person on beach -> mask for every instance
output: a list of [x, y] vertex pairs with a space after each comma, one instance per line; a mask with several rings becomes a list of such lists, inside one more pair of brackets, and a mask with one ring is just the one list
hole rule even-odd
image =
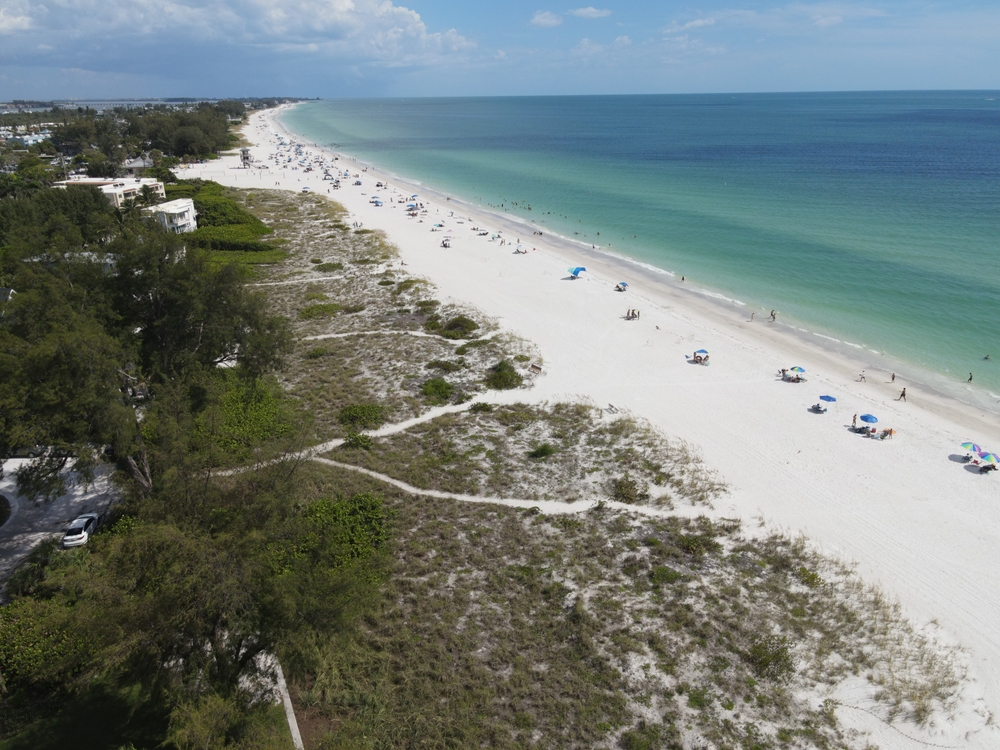
[[769, 319], [770, 322], [775, 322], [776, 320], [776, 312], [773, 308], [772, 310]]
[[894, 372], [891, 375], [891, 382], [894, 383], [895, 379], [896, 376]]
[[853, 417], [852, 422], [852, 428], [856, 429], [857, 427], [857, 420], [858, 416], [856, 413]]
[[967, 382], [970, 383], [973, 381], [973, 374], [970, 372]]
[[905, 402], [906, 400], [906, 388], [904, 387], [901, 392], [898, 398], [897, 397], [897, 401], [901, 401]]
[[862, 371], [859, 376], [859, 381], [857, 382], [866, 382], [866, 372]]
[[754, 321], [754, 317], [755, 313], [753, 312], [752, 311], [750, 322], [752, 322]]

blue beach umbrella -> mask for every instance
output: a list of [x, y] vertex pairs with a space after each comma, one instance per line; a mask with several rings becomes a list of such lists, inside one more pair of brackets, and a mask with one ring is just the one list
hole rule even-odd
[[695, 351], [695, 354], [708, 354], [708, 351], [703, 349], [702, 349]]
[[573, 277], [578, 276], [582, 272], [586, 271], [586, 267], [572, 267], [567, 270]]
[[838, 400], [834, 397], [827, 395], [822, 395], [818, 398], [823, 401], [832, 403], [837, 401]]
[[791, 373], [792, 372], [800, 373], [804, 373], [805, 371], [802, 367], [797, 366], [790, 368]]
[[626, 282], [619, 282], [618, 285], [619, 286], [623, 288], [628, 288], [629, 284]]
[[417, 194], [414, 194], [410, 196], [411, 199], [415, 199], [419, 197]]
[[860, 416], [861, 421], [872, 424], [878, 422], [878, 419], [874, 415], [868, 414], [864, 414]]

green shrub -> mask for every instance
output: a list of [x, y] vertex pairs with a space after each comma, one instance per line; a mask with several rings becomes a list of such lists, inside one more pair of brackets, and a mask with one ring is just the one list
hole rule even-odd
[[319, 258], [312, 258], [311, 260], [310, 258], [310, 263], [315, 264], [321, 264], [323, 261]]
[[388, 279], [384, 279], [380, 281], [379, 280], [378, 285], [383, 286], [394, 286], [395, 284], [396, 283], [392, 280]]
[[522, 375], [516, 371], [513, 365], [506, 360], [502, 360], [491, 368], [486, 378], [486, 384], [490, 389], [503, 390], [513, 389], [521, 386], [524, 379]]
[[516, 362], [523, 363], [530, 361], [530, 357], [522, 354], [517, 354], [513, 358]]
[[683, 577], [681, 573], [666, 566], [657, 566], [652, 569], [650, 573], [650, 580], [653, 585], [663, 585], [675, 583]]
[[326, 263], [321, 263], [313, 269], [319, 272], [330, 272], [339, 271], [344, 268], [343, 264], [338, 262], [328, 262]]
[[712, 697], [706, 688], [692, 688], [688, 693], [687, 705], [692, 708], [699, 709], [708, 708], [712, 703]]
[[752, 638], [750, 646], [743, 656], [757, 677], [775, 682], [786, 682], [792, 675], [794, 671], [794, 664], [788, 646], [787, 640], [784, 636], [770, 635], [759, 635]]
[[820, 586], [824, 583], [823, 579], [816, 573], [803, 566], [798, 569], [795, 573], [796, 578], [805, 585], [810, 588], [816, 588]]
[[307, 306], [300, 311], [298, 317], [302, 320], [310, 320], [331, 317], [341, 310], [340, 304], [332, 303], [320, 303]]
[[548, 443], [542, 443], [527, 453], [529, 458], [539, 460], [544, 459], [556, 453], [556, 449]]
[[356, 304], [352, 305], [349, 305], [341, 309], [346, 314], [353, 314], [364, 311], [367, 307], [363, 304]]
[[338, 422], [352, 431], [360, 431], [366, 429], [375, 429], [381, 426], [386, 420], [385, 408], [381, 405], [374, 403], [350, 404], [340, 409], [337, 415]]
[[374, 234], [374, 230], [362, 228], [355, 231], [355, 234], [363, 235], [366, 234]]
[[451, 397], [454, 391], [454, 386], [442, 378], [432, 378], [425, 382], [421, 388], [421, 393], [430, 404], [442, 404], [447, 402]]
[[470, 318], [464, 315], [459, 315], [445, 322], [441, 321], [440, 316], [435, 314], [430, 316], [425, 324], [425, 328], [430, 331], [447, 339], [455, 340], [469, 338], [470, 334], [479, 328], [478, 324]]
[[459, 361], [457, 362], [439, 359], [427, 363], [425, 367], [428, 369], [436, 369], [448, 373], [458, 371], [464, 368], [464, 362]]
[[305, 299], [307, 301], [322, 301], [328, 299], [327, 295], [322, 293], [314, 292], [306, 294]]
[[351, 432], [346, 436], [343, 446], [348, 449], [354, 449], [371, 450], [374, 444], [373, 439], [367, 434], [356, 432]]
[[456, 348], [455, 353], [458, 355], [465, 355], [474, 349], [488, 346], [493, 343], [488, 339], [476, 339], [468, 342]]
[[422, 283], [420, 279], [407, 279], [397, 283], [394, 292], [397, 295], [407, 292]]
[[310, 349], [305, 353], [305, 357], [312, 360], [321, 358], [325, 356], [329, 353], [329, 350], [323, 347], [316, 347]]
[[429, 314], [441, 304], [436, 300], [423, 300], [417, 302], [416, 306], [419, 312], [423, 314]]
[[649, 493], [641, 490], [639, 483], [631, 478], [626, 474], [625, 476], [612, 480], [611, 495], [612, 499], [618, 502], [629, 504], [633, 504], [647, 500], [649, 497]]
[[494, 406], [491, 404], [483, 402], [477, 402], [469, 408], [470, 413], [488, 413], [494, 411]]

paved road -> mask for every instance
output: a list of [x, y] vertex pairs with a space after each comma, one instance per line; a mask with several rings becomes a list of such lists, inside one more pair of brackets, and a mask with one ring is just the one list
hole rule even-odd
[[4, 475], [0, 482], [0, 493], [11, 502], [11, 517], [0, 529], [0, 586], [35, 546], [50, 537], [61, 535], [76, 516], [86, 512], [105, 512], [113, 496], [106, 475], [99, 476], [89, 488], [78, 487], [50, 502], [34, 503], [17, 495], [14, 473], [18, 466], [23, 463], [24, 459], [10, 459], [3, 464]]

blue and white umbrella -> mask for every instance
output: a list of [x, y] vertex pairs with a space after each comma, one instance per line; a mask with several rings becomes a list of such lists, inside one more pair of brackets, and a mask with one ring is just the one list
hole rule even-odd
[[629, 284], [626, 282], [619, 282], [618, 285], [619, 286], [623, 288], [628, 288]]
[[576, 277], [582, 272], [586, 271], [586, 267], [572, 267], [567, 270], [572, 276]]
[[695, 354], [705, 355], [709, 353], [707, 352], [709, 351], [702, 349], [695, 351]]

